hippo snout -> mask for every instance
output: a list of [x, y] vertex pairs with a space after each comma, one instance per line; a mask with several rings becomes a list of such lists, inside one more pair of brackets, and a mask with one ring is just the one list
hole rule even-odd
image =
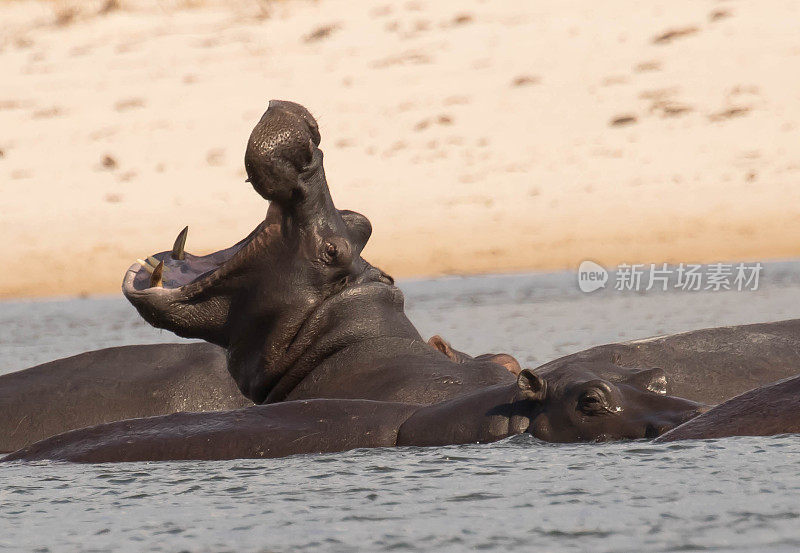
[[253, 130], [247, 144], [245, 156], [245, 166], [249, 181], [258, 194], [268, 200], [285, 204], [296, 198], [300, 187], [300, 176], [313, 162], [321, 138], [317, 123], [308, 110], [301, 105], [286, 101], [272, 100], [269, 107]]
[[306, 124], [312, 140], [315, 146], [319, 146], [321, 141], [321, 137], [318, 125], [315, 119], [308, 110], [303, 106], [294, 102], [281, 100], [270, 100], [268, 107], [268, 113], [270, 110], [277, 111], [281, 111], [290, 114], [298, 119], [302, 120]]

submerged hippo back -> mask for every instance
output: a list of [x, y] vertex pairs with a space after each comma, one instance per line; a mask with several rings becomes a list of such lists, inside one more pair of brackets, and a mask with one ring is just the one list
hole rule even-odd
[[626, 344], [630, 349], [621, 353], [619, 364], [626, 366], [629, 360], [635, 366], [651, 366], [663, 368], [667, 372], [668, 393], [710, 404], [720, 403], [748, 390], [789, 377], [800, 373], [800, 320], [704, 329], [646, 340], [633, 341]]
[[672, 395], [711, 405], [720, 403], [754, 388], [796, 375], [800, 372], [800, 319], [778, 322], [704, 329], [620, 343], [602, 345], [557, 359], [539, 367], [536, 372], [547, 371], [580, 363], [612, 363], [623, 368], [662, 368], [666, 377], [666, 393]]
[[253, 404], [242, 396], [226, 369], [225, 356], [223, 349], [206, 343], [124, 346], [93, 351], [47, 363], [0, 377], [0, 451], [12, 451], [44, 438], [73, 429], [124, 419], [172, 413], [178, 411], [211, 411], [232, 409]]
[[692, 439], [705, 439], [735, 436], [764, 436], [795, 433], [800, 433], [800, 375], [749, 391], [732, 399], [685, 423], [660, 437], [657, 442], [665, 442]]

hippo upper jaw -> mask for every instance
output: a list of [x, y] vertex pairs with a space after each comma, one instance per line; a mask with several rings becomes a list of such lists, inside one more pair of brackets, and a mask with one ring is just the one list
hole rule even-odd
[[195, 256], [184, 250], [187, 228], [179, 236], [173, 249], [148, 256], [146, 260], [137, 260], [126, 272], [122, 285], [122, 292], [147, 322], [156, 327], [172, 331], [182, 337], [203, 339], [223, 347], [227, 347], [228, 339], [225, 327], [232, 297], [229, 284], [236, 274], [247, 270], [248, 266], [269, 248], [270, 243], [280, 239], [280, 225], [272, 223], [268, 214], [267, 219], [256, 227], [247, 237], [231, 247], [203, 256]]

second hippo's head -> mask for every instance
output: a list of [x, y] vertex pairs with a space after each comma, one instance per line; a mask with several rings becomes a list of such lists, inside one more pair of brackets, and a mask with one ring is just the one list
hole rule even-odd
[[655, 438], [707, 410], [707, 406], [682, 398], [666, 395], [666, 376], [660, 368], [634, 369], [619, 367], [611, 363], [581, 362], [559, 367], [548, 372], [538, 373], [528, 369], [521, 371], [517, 380], [519, 413], [526, 419], [527, 432], [540, 439], [550, 442], [604, 441], [630, 439]]

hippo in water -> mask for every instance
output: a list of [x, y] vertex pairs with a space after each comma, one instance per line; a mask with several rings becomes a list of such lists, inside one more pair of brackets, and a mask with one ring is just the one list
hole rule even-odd
[[610, 365], [577, 375], [569, 369], [542, 375], [524, 369], [512, 383], [494, 385], [433, 405], [346, 399], [296, 400], [223, 412], [177, 414], [109, 423], [51, 437], [7, 456], [4, 461], [49, 459], [79, 462], [116, 462], [172, 460], [200, 460], [278, 457], [295, 454], [332, 452], [364, 447], [425, 446], [491, 442], [526, 432], [542, 440], [555, 442], [604, 441], [655, 437], [704, 412], [705, 406], [691, 401], [662, 394], [659, 387], [664, 375], [660, 370], [621, 369]]
[[184, 343], [113, 347], [89, 352], [0, 376], [0, 452], [9, 452], [44, 438], [73, 429], [124, 419], [173, 413], [179, 411], [211, 411], [235, 409], [253, 404], [239, 390], [228, 374], [225, 353], [221, 348], [208, 343]]
[[366, 262], [360, 254], [370, 234], [369, 222], [362, 215], [349, 223], [334, 206], [326, 181], [317, 123], [306, 109], [292, 102], [272, 101], [250, 136], [244, 158], [248, 180], [258, 194], [271, 202], [266, 219], [249, 236], [231, 248], [203, 257], [164, 251], [132, 265], [124, 278], [123, 293], [147, 322], [185, 337], [200, 338], [226, 349], [228, 369], [244, 395], [256, 404], [315, 398], [346, 398], [427, 404], [439, 402], [497, 384], [513, 382], [514, 377], [505, 367], [482, 357], [455, 362], [424, 341], [405, 314], [403, 295], [388, 275]]
[[764, 436], [800, 433], [800, 376], [795, 376], [746, 392], [723, 403], [661, 436], [656, 442], [669, 442], [679, 440], [717, 438], [735, 436]]
[[[89, 352], [0, 377], [0, 452], [9, 452], [49, 436], [83, 427], [130, 418], [167, 414], [179, 411], [220, 411], [252, 405], [251, 401], [240, 394], [235, 382], [228, 376], [224, 349], [206, 343], [125, 346]], [[538, 373], [569, 367], [578, 375], [582, 368], [605, 362], [621, 369], [659, 365], [663, 370], [664, 380], [653, 384], [669, 394], [711, 404], [722, 402], [756, 386], [768, 384], [776, 374], [779, 378], [800, 372], [800, 349], [792, 346], [800, 335], [800, 320], [703, 329], [672, 335], [599, 346], [562, 357], [533, 370]], [[457, 364], [469, 363], [475, 359], [502, 365], [515, 377], [521, 370], [517, 361], [508, 354], [486, 354], [473, 357], [454, 348], [441, 336], [433, 336], [427, 343]], [[44, 397], [49, 398], [45, 405], [39, 400]], [[709, 381], [701, 380], [706, 373]]]
[[[227, 370], [227, 357], [224, 349], [209, 343], [182, 343], [112, 347], [80, 354], [0, 376], [0, 452], [9, 452], [49, 436], [70, 430], [123, 419], [160, 415], [181, 411], [212, 411], [227, 410], [252, 405], [252, 401], [243, 396]], [[344, 210], [339, 212], [347, 227], [363, 247], [369, 237], [370, 223], [362, 214]], [[183, 259], [188, 255], [184, 251], [188, 228], [179, 234], [170, 253], [170, 258]]]
[[[11, 452], [47, 437], [80, 428], [127, 419], [169, 414], [182, 411], [191, 412], [224, 411], [253, 405], [252, 401], [243, 396], [228, 372], [225, 351], [211, 343], [186, 343], [119, 346], [84, 353], [0, 376], [0, 453]], [[516, 376], [520, 369], [516, 360], [508, 354], [481, 354], [476, 359], [498, 363]], [[446, 347], [446, 355], [458, 354], [458, 362], [463, 363], [474, 358], [451, 348], [439, 335], [427, 341], [440, 351]]]
[[665, 376], [664, 384], [666, 393], [708, 404], [718, 404], [744, 392], [800, 373], [800, 319], [704, 329], [669, 335], [598, 346], [562, 357], [540, 366], [538, 372], [569, 365], [591, 365], [595, 363], [610, 363], [620, 367], [658, 367], [663, 369]]

